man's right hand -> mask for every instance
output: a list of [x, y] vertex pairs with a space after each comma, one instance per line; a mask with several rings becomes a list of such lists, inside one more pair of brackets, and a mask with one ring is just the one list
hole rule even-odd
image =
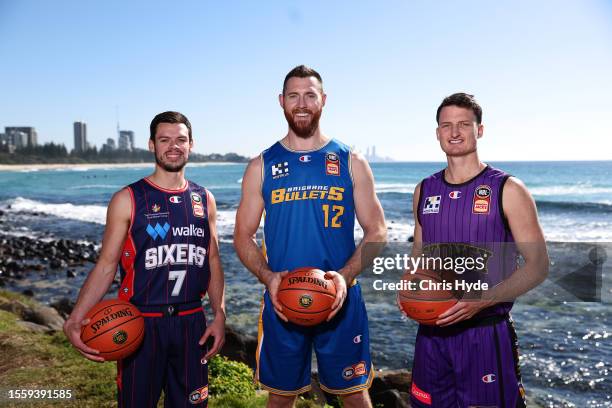
[[282, 312], [283, 308], [278, 299], [278, 289], [281, 281], [283, 277], [287, 275], [290, 272], [286, 270], [281, 272], [273, 272], [268, 270], [263, 273], [262, 276], [263, 283], [266, 285], [268, 292], [276, 313], [283, 321], [288, 322], [287, 318]]
[[75, 348], [85, 357], [90, 360], [98, 362], [105, 362], [104, 358], [99, 356], [99, 351], [89, 347], [81, 340], [81, 329], [91, 321], [87, 318], [83, 320], [77, 319], [73, 319], [72, 316], [63, 324], [63, 330], [68, 339]]

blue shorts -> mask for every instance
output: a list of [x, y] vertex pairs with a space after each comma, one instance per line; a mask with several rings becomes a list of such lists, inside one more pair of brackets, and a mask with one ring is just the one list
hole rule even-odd
[[308, 391], [311, 386], [311, 365], [313, 344], [316, 353], [320, 385], [323, 390], [332, 394], [349, 394], [368, 389], [373, 379], [373, 371], [369, 348], [369, 336], [366, 310], [359, 285], [355, 284], [348, 289], [348, 294], [341, 311], [330, 321], [311, 327], [305, 327], [283, 322], [275, 313], [267, 291], [265, 292], [260, 315], [257, 356], [257, 379], [263, 388], [274, 394], [285, 395], [296, 395]]
[[200, 305], [199, 309], [181, 311], [186, 308], [179, 308], [173, 316], [155, 316], [156, 312], [148, 313], [147, 308], [137, 307], [143, 312], [145, 325], [145, 335], [142, 344], [135, 353], [117, 362], [118, 368], [117, 384], [118, 388], [118, 408], [138, 407], [136, 408], [157, 407], [162, 389], [164, 390], [165, 407], [206, 407], [208, 400], [208, 366], [204, 358], [207, 349], [198, 343], [206, 328], [205, 317]]

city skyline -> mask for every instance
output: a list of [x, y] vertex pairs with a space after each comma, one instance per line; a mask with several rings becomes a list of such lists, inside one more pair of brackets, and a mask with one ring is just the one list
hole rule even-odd
[[2, 64], [3, 92], [12, 97], [0, 99], [0, 126], [26, 125], [36, 128], [40, 144], [53, 141], [70, 147], [74, 117], [87, 123], [87, 140], [99, 147], [116, 134], [116, 121], [134, 132], [134, 147], [146, 148], [151, 117], [164, 110], [179, 110], [192, 120], [196, 153], [233, 152], [252, 157], [285, 135], [287, 126], [277, 100], [285, 73], [302, 62], [320, 71], [328, 98], [320, 123], [325, 134], [362, 149], [376, 142], [378, 155], [398, 160], [440, 161], [444, 158], [435, 137], [435, 111], [443, 97], [456, 91], [473, 92], [484, 108], [485, 135], [478, 145], [483, 160], [569, 160], [610, 159], [605, 148], [608, 137], [607, 117], [612, 108], [608, 94], [612, 93], [612, 4], [603, 0], [565, 3], [516, 1], [502, 4], [479, 1], [467, 4], [390, 1], [383, 6], [365, 3], [312, 1], [308, 3], [273, 1], [256, 5], [246, 2], [230, 5], [185, 1], [179, 13], [169, 13], [155, 1], [88, 3], [64, 0], [51, 4], [26, 0], [18, 2], [0, 2], [0, 53], [15, 64]]

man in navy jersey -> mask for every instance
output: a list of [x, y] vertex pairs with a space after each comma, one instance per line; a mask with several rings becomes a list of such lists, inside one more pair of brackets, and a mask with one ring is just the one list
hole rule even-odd
[[[145, 334], [142, 346], [133, 354], [118, 362], [118, 407], [156, 407], [163, 388], [166, 407], [208, 405], [208, 359], [218, 352], [224, 341], [225, 314], [223, 273], [219, 257], [216, 227], [216, 205], [212, 194], [204, 188], [184, 178], [184, 169], [193, 146], [191, 123], [179, 112], [165, 112], [157, 115], [151, 122], [149, 148], [155, 155], [156, 164], [153, 174], [134, 183], [115, 193], [109, 204], [105, 231], [99, 259], [82, 287], [74, 310], [64, 326], [64, 332], [80, 353], [90, 360], [103, 361], [98, 352], [84, 344], [80, 338], [81, 327], [89, 322], [85, 315], [89, 309], [101, 300], [112, 283], [119, 263], [122, 280], [118, 298], [131, 302], [142, 312], [145, 322]], [[208, 293], [212, 311], [212, 322], [207, 328], [201, 299]], [[211, 336], [215, 339], [210, 349], [206, 350], [205, 342]]]
[[[242, 262], [266, 287], [260, 315], [257, 357], [257, 379], [263, 388], [269, 391], [268, 407], [291, 407], [297, 395], [309, 390], [311, 381], [311, 349], [315, 349], [321, 388], [330, 393], [340, 395], [346, 407], [371, 407], [367, 392], [373, 377], [369, 347], [367, 316], [359, 285], [355, 279], [362, 269], [362, 250], [366, 242], [382, 242], [387, 239], [383, 212], [375, 193], [372, 173], [367, 162], [344, 144], [323, 134], [319, 127], [319, 121], [326, 99], [320, 75], [314, 70], [303, 65], [295, 68], [286, 75], [279, 101], [289, 126], [287, 135], [249, 163], [243, 179], [241, 203], [237, 212], [234, 238], [236, 250]], [[291, 269], [310, 266], [326, 271], [326, 277], [335, 283], [337, 294], [328, 321], [313, 327], [304, 327], [289, 323], [277, 298], [278, 287], [281, 280]], [[354, 239], [354, 225], [355, 215], [363, 229], [364, 237], [356, 248]], [[254, 237], [264, 213], [264, 240], [260, 249]]]
[[[483, 136], [482, 109], [471, 94], [457, 93], [444, 99], [437, 111], [437, 138], [447, 158], [447, 167], [420, 182], [415, 189], [413, 203], [415, 222], [413, 257], [423, 254], [444, 254], [484, 256], [487, 267], [480, 277], [493, 287], [475, 294], [469, 294], [440, 316], [435, 326], [420, 325], [415, 346], [411, 402], [414, 407], [525, 407], [524, 395], [518, 364], [517, 340], [509, 313], [514, 299], [544, 281], [548, 271], [548, 257], [533, 198], [520, 180], [481, 162], [477, 150], [477, 140]], [[518, 269], [517, 262], [518, 253], [524, 258], [524, 264]], [[469, 277], [456, 274], [453, 279], [470, 281]]]

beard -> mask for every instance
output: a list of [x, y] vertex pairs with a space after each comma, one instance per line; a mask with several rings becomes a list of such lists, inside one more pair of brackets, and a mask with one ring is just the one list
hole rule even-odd
[[[290, 128], [298, 137], [305, 139], [309, 138], [318, 128], [321, 115], [322, 111], [320, 110], [316, 112], [306, 109], [295, 109], [290, 112], [284, 109], [284, 114]], [[294, 119], [294, 115], [299, 113], [307, 113], [311, 115], [311, 119]]]
[[188, 162], [187, 158], [183, 157], [182, 161], [174, 162], [175, 163], [170, 163], [163, 161], [163, 157], [155, 152], [155, 158], [156, 164], [166, 171], [173, 173], [181, 171]]

